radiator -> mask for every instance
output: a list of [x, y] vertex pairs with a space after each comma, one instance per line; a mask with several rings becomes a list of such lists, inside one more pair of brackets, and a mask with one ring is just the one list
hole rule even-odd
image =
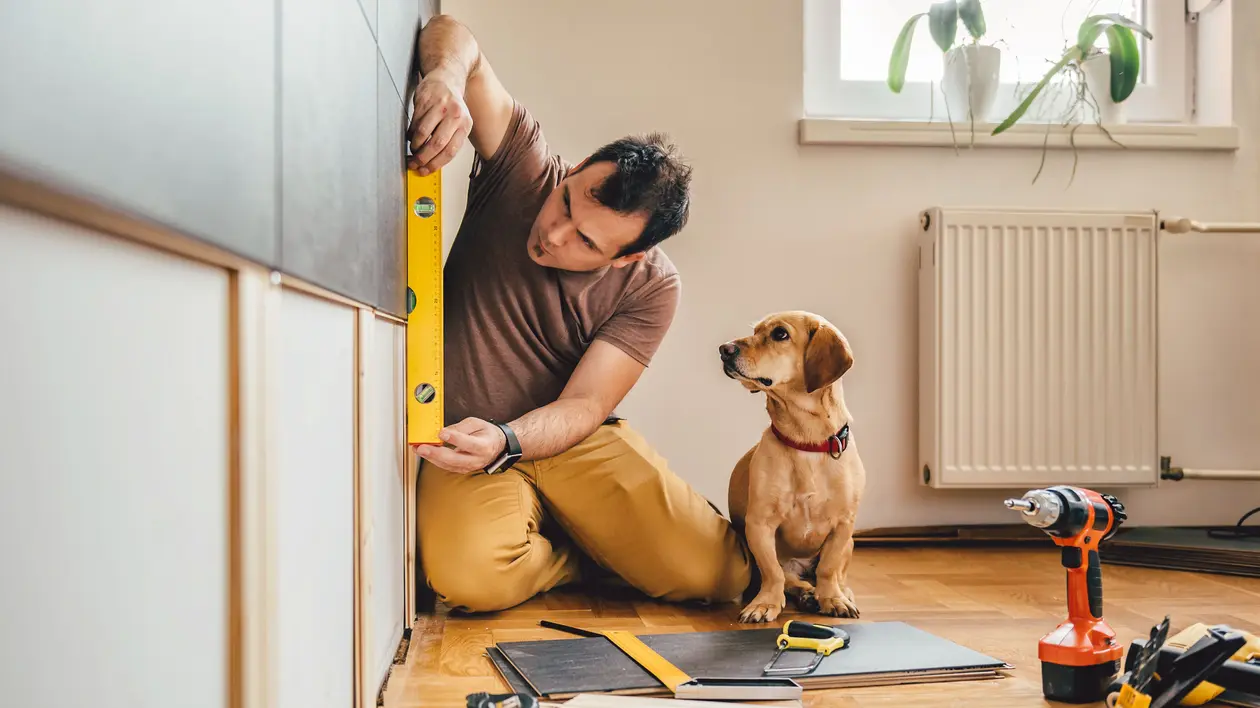
[[943, 488], [1024, 488], [1054, 484], [1094, 486], [1155, 485], [1160, 477], [1157, 443], [1157, 213], [934, 208], [924, 212], [919, 257], [920, 448], [922, 484]]

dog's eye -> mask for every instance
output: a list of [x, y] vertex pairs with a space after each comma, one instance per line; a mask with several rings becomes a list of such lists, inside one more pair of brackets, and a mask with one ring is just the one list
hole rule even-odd
[[789, 336], [787, 330], [782, 327], [776, 327], [771, 333], [772, 339], [779, 341], [787, 340]]

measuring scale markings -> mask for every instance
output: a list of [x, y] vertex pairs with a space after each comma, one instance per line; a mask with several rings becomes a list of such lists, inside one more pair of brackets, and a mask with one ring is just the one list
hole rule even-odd
[[443, 338], [441, 194], [440, 173], [422, 176], [408, 170], [406, 201], [409, 207], [407, 222], [408, 263], [407, 322], [407, 421], [408, 443], [438, 443], [437, 433], [444, 424], [443, 387]]

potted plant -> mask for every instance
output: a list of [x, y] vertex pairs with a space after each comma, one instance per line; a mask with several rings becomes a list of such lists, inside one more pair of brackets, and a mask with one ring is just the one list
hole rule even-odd
[[[1063, 54], [1032, 89], [1020, 104], [991, 133], [996, 136], [1008, 129], [1021, 118], [1054, 77], [1064, 72], [1071, 88], [1069, 111], [1081, 113], [1100, 125], [1123, 122], [1122, 104], [1135, 90], [1141, 71], [1140, 54], [1135, 32], [1153, 40], [1152, 34], [1143, 26], [1119, 14], [1091, 15], [1079, 25], [1077, 41], [1066, 49]], [[1109, 43], [1106, 51], [1099, 49], [1095, 45], [1105, 31]]]
[[[944, 54], [942, 89], [951, 121], [956, 110], [963, 120], [985, 121], [991, 112], [1000, 82], [999, 75], [1001, 55], [997, 47], [979, 44], [986, 32], [986, 23], [980, 0], [945, 0], [932, 3], [926, 12], [916, 14], [905, 22], [894, 44], [889, 63], [887, 84], [894, 93], [900, 93], [904, 86], [912, 40], [920, 20], [927, 16], [931, 38]], [[972, 42], [956, 45], [959, 20], [963, 23]]]

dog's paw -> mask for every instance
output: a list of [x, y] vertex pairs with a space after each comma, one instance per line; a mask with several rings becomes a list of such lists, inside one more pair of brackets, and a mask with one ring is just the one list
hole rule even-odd
[[845, 618], [858, 618], [860, 613], [852, 598], [851, 591], [836, 597], [817, 598], [818, 608], [817, 612], [822, 615]]
[[798, 593], [794, 598], [796, 606], [801, 612], [810, 613], [818, 613], [820, 610], [820, 606], [813, 590]]
[[762, 597], [758, 597], [746, 606], [740, 614], [740, 622], [746, 623], [774, 622], [783, 608], [783, 601], [777, 603], [769, 601]]

